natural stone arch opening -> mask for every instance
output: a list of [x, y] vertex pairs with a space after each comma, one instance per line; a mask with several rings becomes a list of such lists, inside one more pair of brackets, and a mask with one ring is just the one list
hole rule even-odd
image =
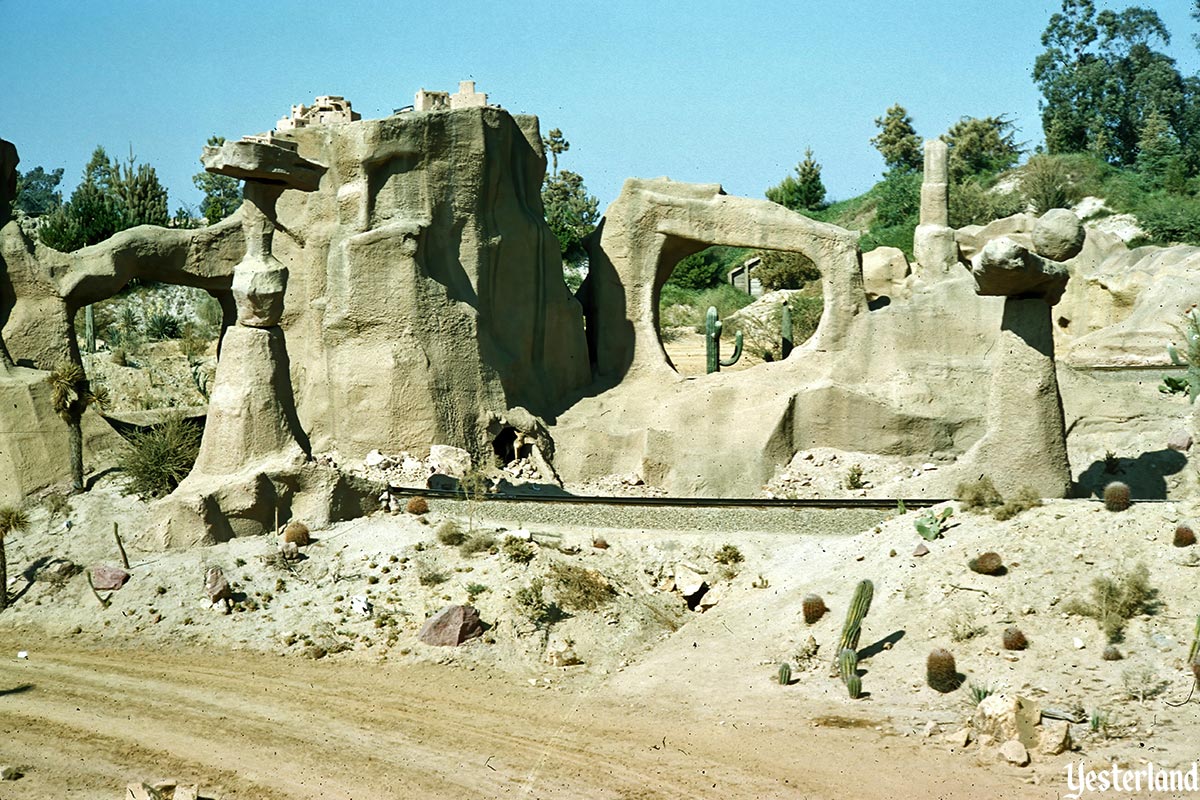
[[658, 335], [658, 308], [662, 288], [680, 259], [714, 245], [801, 252], [820, 268], [824, 311], [816, 333], [804, 348], [835, 350], [843, 347], [852, 320], [867, 309], [856, 233], [809, 219], [771, 202], [726, 196], [718, 185], [680, 184], [665, 179], [647, 180], [629, 179], [587, 244], [592, 267], [584, 292], [588, 339], [597, 378], [603, 383], [622, 379], [626, 374], [642, 372], [674, 375]]
[[[722, 367], [722, 371], [741, 371], [785, 358], [793, 348], [801, 346], [814, 334], [824, 309], [820, 269], [806, 256], [800, 252], [713, 245], [678, 261], [661, 290], [655, 323], [668, 362], [680, 375], [692, 377], [706, 374], [706, 312], [709, 305], [716, 308], [722, 323], [721, 356], [728, 359], [735, 347], [736, 333], [743, 334], [743, 350], [735, 364]], [[785, 302], [791, 309], [792, 337], [784, 344], [783, 311]], [[771, 287], [783, 281], [783, 289], [764, 288], [759, 271]]]
[[74, 313], [74, 332], [84, 370], [93, 384], [105, 385], [110, 398], [102, 414], [121, 429], [125, 427], [141, 428], [163, 421], [172, 414], [200, 420], [206, 411], [216, 365], [218, 344], [228, 323], [221, 301], [209, 291], [194, 287], [134, 279], [113, 296], [92, 304], [90, 332], [86, 307]]

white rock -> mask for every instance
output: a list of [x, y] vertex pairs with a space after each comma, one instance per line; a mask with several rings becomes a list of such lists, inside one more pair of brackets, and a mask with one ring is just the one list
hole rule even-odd
[[1073, 647], [1076, 649], [1084, 649], [1085, 645], [1084, 641], [1078, 637], [1074, 637], [1073, 640]]
[[1019, 740], [1013, 739], [1003, 744], [999, 749], [1000, 756], [1010, 763], [1019, 766], [1024, 766], [1028, 764], [1030, 759], [1027, 749]]
[[356, 613], [363, 616], [371, 616], [373, 611], [373, 604], [364, 596], [358, 595], [349, 597], [350, 608]]
[[466, 450], [448, 445], [433, 445], [430, 449], [430, 455], [428, 461], [431, 468], [436, 472], [454, 477], [463, 477], [470, 472], [472, 465], [472, 460], [470, 455]]
[[372, 449], [364, 458], [364, 464], [368, 467], [381, 467], [390, 460], [377, 449]]

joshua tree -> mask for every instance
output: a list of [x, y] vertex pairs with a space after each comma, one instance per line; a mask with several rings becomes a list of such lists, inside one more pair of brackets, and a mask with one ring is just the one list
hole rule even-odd
[[7, 566], [4, 543], [7, 534], [16, 530], [24, 530], [28, 524], [28, 518], [25, 512], [11, 506], [2, 506], [0, 510], [0, 612], [8, 607], [7, 574]]
[[93, 404], [103, 408], [107, 400], [107, 391], [101, 387], [91, 389], [85, 372], [79, 364], [69, 361], [59, 363], [46, 379], [52, 388], [52, 399], [54, 410], [68, 425], [71, 450], [72, 494], [82, 492], [84, 487], [83, 478], [82, 432], [81, 425], [82, 416], [87, 407]]

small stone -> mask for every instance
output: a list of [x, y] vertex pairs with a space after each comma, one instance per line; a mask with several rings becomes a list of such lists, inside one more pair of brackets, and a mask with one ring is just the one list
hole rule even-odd
[[92, 582], [96, 590], [103, 591], [118, 590], [129, 580], [130, 574], [121, 568], [105, 565], [96, 565], [91, 568]]
[[373, 612], [373, 606], [366, 596], [357, 595], [349, 598], [351, 610], [360, 615], [370, 617]]
[[17, 780], [23, 776], [23, 773], [15, 767], [10, 765], [0, 766], [0, 781], [13, 781]]
[[231, 589], [221, 567], [213, 566], [206, 571], [205, 590], [211, 604], [215, 604], [222, 601], [228, 604], [232, 596]]
[[935, 732], [937, 728], [936, 723], [931, 720], [927, 722], [925, 727], [923, 731], [923, 735], [926, 739], [932, 737]]
[[895, 557], [897, 556], [897, 552], [895, 549], [891, 549], [890, 551], [889, 549], [889, 557]]
[[377, 449], [372, 449], [364, 458], [364, 462], [365, 466], [374, 468], [385, 466], [390, 460]]
[[930, 553], [929, 549], [924, 543], [920, 543], [915, 549], [912, 554], [915, 557], [922, 557]]
[[1191, 447], [1193, 442], [1190, 433], [1184, 429], [1177, 429], [1168, 437], [1167, 444], [1167, 448], [1180, 452], [1187, 452]]
[[127, 784], [125, 796], [126, 800], [158, 800], [157, 793], [149, 786], [141, 782]]
[[971, 730], [965, 727], [944, 736], [944, 741], [952, 747], [958, 749], [963, 749], [971, 742]]
[[1084, 641], [1078, 637], [1074, 637], [1072, 642], [1074, 649], [1084, 649], [1085, 645]]
[[1002, 758], [1008, 762], [1017, 766], [1025, 766], [1030, 762], [1029, 754], [1026, 748], [1019, 740], [1013, 739], [1003, 744], [999, 749], [999, 753]]
[[1071, 749], [1070, 723], [1060, 720], [1053, 720], [1046, 723], [1042, 728], [1038, 750], [1040, 754], [1052, 756], [1058, 755]]
[[280, 553], [284, 560], [291, 561], [299, 559], [299, 548], [296, 542], [283, 542], [280, 547]]

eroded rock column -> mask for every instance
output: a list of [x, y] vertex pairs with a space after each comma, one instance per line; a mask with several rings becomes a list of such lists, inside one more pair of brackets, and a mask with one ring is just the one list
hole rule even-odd
[[245, 180], [242, 230], [246, 241], [246, 255], [233, 271], [232, 291], [238, 312], [237, 323], [225, 333], [211, 396], [205, 432], [194, 471], [208, 475], [230, 475], [251, 466], [275, 463], [293, 464], [305, 460], [310, 453], [298, 420], [290, 380], [290, 368], [281, 321], [288, 276], [287, 268], [271, 253], [277, 200], [286, 188], [311, 191], [319, 185], [320, 167], [299, 157], [293, 143], [268, 137], [252, 137], [204, 150], [202, 161], [208, 171]]
[[953, 229], [949, 227], [949, 196], [948, 149], [946, 143], [938, 138], [924, 142], [924, 171], [921, 189], [920, 222], [914, 233], [914, 256], [916, 260], [915, 272], [925, 282], [935, 282], [947, 276], [959, 258]]
[[1006, 297], [988, 398], [987, 431], [972, 453], [979, 470], [987, 474], [1005, 497], [1024, 486], [1032, 487], [1041, 497], [1066, 497], [1071, 485], [1062, 402], [1056, 377], [1051, 307], [1061, 299], [1069, 274], [1065, 266], [1033, 253], [1006, 236], [990, 241], [973, 260], [972, 269], [978, 295]]

